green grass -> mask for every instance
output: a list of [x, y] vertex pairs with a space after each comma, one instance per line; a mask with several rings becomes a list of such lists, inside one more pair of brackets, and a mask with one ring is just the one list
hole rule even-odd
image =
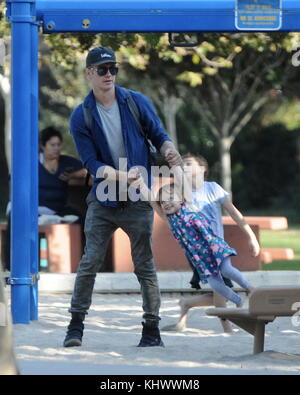
[[260, 230], [260, 243], [262, 248], [277, 248], [291, 248], [294, 250], [295, 256], [294, 260], [274, 261], [269, 264], [262, 264], [262, 270], [300, 270], [300, 225], [294, 225], [289, 227], [289, 229], [280, 231], [264, 230]]

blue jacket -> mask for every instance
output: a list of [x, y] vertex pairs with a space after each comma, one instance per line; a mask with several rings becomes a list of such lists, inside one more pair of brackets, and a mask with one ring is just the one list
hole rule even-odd
[[[140, 120], [148, 137], [159, 152], [162, 145], [165, 141], [171, 141], [163, 127], [149, 99], [140, 93], [126, 90], [116, 85], [116, 97], [118, 102], [121, 120], [124, 143], [127, 155], [128, 169], [135, 166], [142, 166], [146, 168], [149, 176], [148, 180], [149, 186], [151, 182], [151, 167], [148, 149], [144, 136], [142, 136], [136, 121], [127, 104], [126, 99], [130, 93], [139, 108], [140, 114]], [[92, 116], [92, 127], [90, 131], [86, 126], [83, 112], [82, 105], [77, 106], [72, 112], [70, 120], [70, 130], [83, 165], [90, 173], [94, 178], [93, 192], [95, 192], [97, 185], [104, 179], [96, 178], [96, 174], [99, 167], [108, 165], [114, 167], [113, 159], [112, 159], [106, 138], [103, 132], [103, 128], [101, 120], [99, 116], [93, 91], [90, 91], [84, 101], [83, 105], [89, 109]], [[118, 206], [118, 201], [108, 200], [100, 203], [105, 206]]]

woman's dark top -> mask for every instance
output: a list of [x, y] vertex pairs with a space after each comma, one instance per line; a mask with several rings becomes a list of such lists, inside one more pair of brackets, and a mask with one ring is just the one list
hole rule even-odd
[[44, 206], [49, 208], [57, 212], [62, 211], [65, 206], [66, 206], [68, 197], [68, 182], [59, 179], [59, 176], [65, 171], [73, 172], [79, 170], [83, 168], [82, 163], [77, 159], [73, 157], [65, 155], [60, 155], [59, 160], [57, 171], [53, 174], [46, 169], [40, 161], [39, 164], [39, 206]]

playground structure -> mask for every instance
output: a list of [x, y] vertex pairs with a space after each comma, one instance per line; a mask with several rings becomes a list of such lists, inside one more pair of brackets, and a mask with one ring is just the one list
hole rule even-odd
[[38, 33], [40, 27], [45, 34], [52, 34], [60, 32], [177, 32], [192, 32], [283, 31], [300, 31], [300, 4], [298, 0], [260, 0], [258, 5], [256, 0], [156, 0], [152, 1], [144, 0], [90, 0], [83, 2], [79, 0], [6, 0], [7, 20], [11, 23], [12, 41], [12, 167], [11, 171], [12, 195], [11, 275], [8, 281], [11, 286], [11, 296], [13, 323], [28, 323], [32, 320], [38, 320], [38, 227], [37, 219], [38, 195], [38, 57]]

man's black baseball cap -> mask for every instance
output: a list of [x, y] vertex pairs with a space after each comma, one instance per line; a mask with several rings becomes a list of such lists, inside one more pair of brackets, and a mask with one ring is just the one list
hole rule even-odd
[[108, 63], [116, 63], [116, 59], [115, 54], [111, 49], [104, 47], [98, 47], [94, 48], [90, 51], [89, 52], [86, 59], [86, 67], [89, 67], [103, 64]]

